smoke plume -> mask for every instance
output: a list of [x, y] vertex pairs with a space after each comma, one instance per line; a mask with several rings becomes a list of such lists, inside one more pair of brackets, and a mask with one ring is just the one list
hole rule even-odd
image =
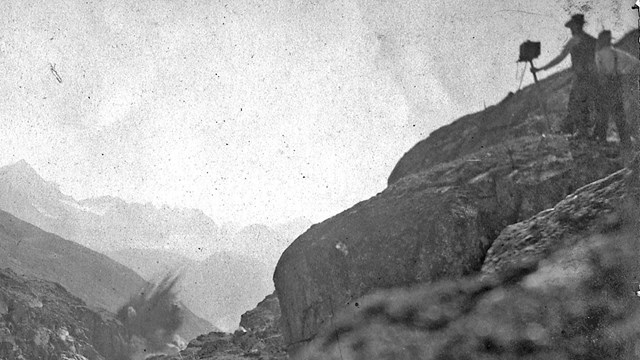
[[117, 317], [123, 324], [127, 332], [130, 351], [127, 359], [134, 360], [143, 359], [149, 355], [161, 353], [168, 354], [176, 353], [184, 347], [184, 342], [176, 333], [183, 321], [183, 311], [177, 300], [175, 286], [180, 277], [168, 273], [159, 283], [149, 284], [118, 310]]

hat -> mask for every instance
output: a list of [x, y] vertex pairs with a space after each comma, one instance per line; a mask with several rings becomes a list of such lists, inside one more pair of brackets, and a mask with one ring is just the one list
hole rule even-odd
[[565, 27], [569, 27], [574, 24], [579, 25], [581, 25], [580, 26], [585, 24], [584, 15], [582, 14], [573, 14], [571, 18], [566, 24], [565, 22]]
[[604, 30], [599, 34], [598, 39], [600, 40], [604, 39], [608, 39], [611, 40], [612, 38], [612, 34], [610, 30]]
[[611, 44], [612, 39], [612, 35], [611, 31], [607, 30], [603, 30], [599, 35], [596, 41], [596, 50], [598, 50], [604, 47], [612, 45]]

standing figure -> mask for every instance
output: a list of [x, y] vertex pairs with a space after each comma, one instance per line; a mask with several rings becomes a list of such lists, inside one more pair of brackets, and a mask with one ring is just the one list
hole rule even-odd
[[590, 138], [589, 130], [591, 126], [590, 115], [594, 111], [597, 118], [600, 111], [597, 99], [600, 91], [595, 71], [595, 51], [596, 39], [583, 31], [585, 22], [583, 14], [576, 14], [564, 25], [571, 30], [572, 36], [559, 54], [547, 64], [539, 68], [534, 67], [530, 68], [533, 73], [551, 68], [562, 62], [570, 53], [571, 57], [572, 69], [575, 76], [570, 93], [567, 116], [561, 125], [561, 132], [573, 134], [576, 130], [579, 138]]
[[610, 117], [613, 117], [618, 131], [621, 146], [629, 148], [631, 144], [629, 126], [627, 123], [624, 109], [622, 76], [630, 74], [640, 74], [640, 60], [625, 52], [613, 47], [611, 43], [611, 31], [605, 30], [599, 34], [596, 46], [595, 61], [599, 80], [602, 91], [601, 95], [602, 113], [596, 123], [594, 134], [597, 138], [602, 138], [606, 139], [606, 134]]

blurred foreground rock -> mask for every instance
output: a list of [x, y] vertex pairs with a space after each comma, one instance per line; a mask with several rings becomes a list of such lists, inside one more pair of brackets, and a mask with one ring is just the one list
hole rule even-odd
[[633, 359], [640, 357], [640, 300], [635, 293], [638, 289], [640, 234], [637, 190], [629, 187], [637, 175], [626, 169], [580, 189], [553, 208], [505, 229], [496, 240], [485, 261], [482, 274], [457, 280], [448, 280], [407, 288], [379, 291], [351, 302], [296, 358], [309, 360], [356, 359]]

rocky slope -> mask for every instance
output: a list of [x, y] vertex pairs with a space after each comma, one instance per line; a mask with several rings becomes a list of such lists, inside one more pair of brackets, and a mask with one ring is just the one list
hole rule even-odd
[[[42, 230], [7, 213], [0, 210], [0, 263], [18, 273], [61, 284], [73, 294], [79, 297], [90, 306], [105, 309], [113, 313], [148, 284], [145, 280], [130, 269], [103, 255], [78, 244]], [[184, 308], [185, 320], [179, 331], [181, 336], [190, 338], [213, 329], [211, 324], [193, 314], [189, 309]]]
[[26, 276], [21, 276], [9, 269], [1, 269], [0, 274], [0, 358], [9, 360], [28, 359], [81, 359], [100, 360], [104, 359], [127, 360], [131, 350], [125, 342], [126, 332], [123, 326], [111, 315], [105, 312], [97, 312], [88, 307], [78, 298], [72, 295], [58, 284]]
[[278, 326], [280, 319], [280, 311], [277, 297], [271, 293], [253, 309], [243, 314], [240, 321], [241, 329], [233, 333], [215, 332], [200, 336], [189, 343], [186, 348], [178, 354], [173, 356], [159, 356], [152, 359], [156, 360], [179, 360], [214, 359], [236, 360], [247, 359], [274, 360], [283, 360], [288, 358]]
[[[311, 228], [297, 239], [283, 254], [276, 269], [274, 280], [282, 311], [282, 329], [285, 340], [291, 353], [315, 337], [320, 328], [332, 322], [336, 313], [347, 304], [376, 289], [404, 286], [446, 278], [457, 278], [480, 271], [490, 248], [503, 229], [553, 206], [573, 191], [622, 168], [624, 161], [612, 131], [610, 144], [601, 146], [552, 134], [547, 130], [547, 120], [553, 133], [565, 113], [571, 74], [565, 71], [551, 76], [506, 98], [500, 103], [479, 113], [466, 116], [432, 134], [403, 157], [390, 176], [389, 187], [379, 194]], [[638, 93], [627, 91], [627, 110], [633, 114]], [[628, 50], [634, 49], [635, 34], [629, 34], [619, 45]], [[545, 118], [539, 104], [539, 96], [546, 104], [549, 117]]]
[[640, 198], [639, 175], [637, 166], [634, 172], [624, 169], [580, 189], [553, 207], [505, 229], [491, 247], [484, 262], [481, 275], [406, 288], [381, 291], [350, 302], [297, 358], [309, 360], [350, 359], [597, 359], [637, 359], [640, 330], [640, 300], [637, 296], [640, 247]]
[[291, 345], [314, 337], [316, 330], [345, 304], [374, 289], [408, 285], [448, 277], [458, 277], [479, 271], [488, 249], [502, 228], [552, 206], [576, 188], [606, 175], [622, 166], [614, 147], [580, 146], [561, 137], [549, 136], [542, 144], [539, 138], [525, 138], [493, 147], [459, 160], [446, 163], [397, 182], [378, 195], [312, 228], [296, 240], [282, 255], [274, 276], [274, 281], [282, 307], [284, 336]]
[[[441, 163], [445, 163], [482, 150], [495, 144], [530, 134], [536, 134], [546, 131], [547, 121], [540, 105], [540, 100], [545, 104], [551, 131], [558, 131], [560, 120], [566, 116], [572, 73], [567, 70], [552, 75], [542, 80], [539, 85], [529, 86], [514, 94], [510, 93], [498, 104], [489, 107], [483, 111], [465, 116], [431, 133], [429, 137], [419, 142], [401, 158], [389, 176], [388, 183], [391, 184], [407, 175], [416, 173]], [[627, 118], [634, 122], [632, 127], [637, 129], [640, 106], [637, 100], [640, 96], [637, 78], [631, 76], [625, 80], [625, 106]], [[640, 56], [637, 44], [638, 32], [634, 31], [625, 35], [615, 46], [636, 56]]]
[[9, 267], [18, 273], [29, 275], [61, 284], [71, 292], [83, 298], [88, 304], [115, 312], [132, 295], [145, 286], [146, 282], [133, 271], [103, 255], [53, 234], [44, 231], [5, 212], [0, 210], [0, 261], [4, 267]]
[[184, 309], [176, 302], [175, 283], [174, 278], [168, 277], [156, 284], [149, 284], [120, 308], [116, 314], [88, 306], [57, 283], [17, 274], [8, 268], [0, 270], [0, 358], [9, 360], [40, 359], [141, 360], [152, 354], [175, 354], [187, 345], [177, 333], [185, 319]]

